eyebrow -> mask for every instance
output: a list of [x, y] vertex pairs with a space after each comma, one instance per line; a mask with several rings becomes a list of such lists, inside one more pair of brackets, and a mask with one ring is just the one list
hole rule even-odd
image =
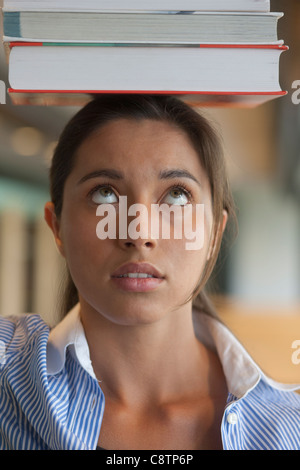
[[[120, 180], [124, 179], [124, 174], [120, 171], [112, 169], [104, 169], [100, 170], [97, 170], [87, 174], [80, 179], [77, 184], [81, 184], [86, 181], [93, 178], [101, 177], [105, 177], [116, 180]], [[176, 169], [172, 169], [164, 170], [159, 173], [159, 179], [187, 178], [192, 180], [198, 184], [201, 188], [200, 182], [188, 171], [183, 169], [174, 168]]]
[[159, 173], [159, 178], [162, 179], [184, 178], [187, 178], [192, 180], [198, 184], [201, 188], [201, 185], [197, 178], [194, 177], [189, 171], [182, 169], [170, 169], [168, 170], [164, 170]]
[[124, 178], [124, 176], [122, 172], [112, 169], [104, 169], [100, 170], [97, 170], [90, 173], [84, 176], [79, 180], [77, 184], [81, 184], [90, 179], [100, 177], [106, 177], [117, 180], [120, 180]]

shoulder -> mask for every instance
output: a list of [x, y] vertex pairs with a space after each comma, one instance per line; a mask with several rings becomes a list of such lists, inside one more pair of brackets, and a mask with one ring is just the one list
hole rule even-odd
[[276, 405], [279, 409], [283, 408], [290, 409], [294, 408], [297, 412], [298, 419], [300, 419], [300, 385], [295, 384], [289, 384], [281, 383], [277, 382], [270, 378], [264, 375], [258, 384], [251, 393], [248, 394], [249, 403], [252, 399], [254, 404], [255, 403], [259, 402], [260, 407]]
[[47, 383], [45, 371], [47, 341], [49, 334], [49, 328], [39, 315], [28, 314], [12, 317], [0, 317], [0, 404], [1, 409], [0, 430], [0, 450], [22, 449], [26, 447], [34, 449], [41, 449], [45, 447], [39, 435], [38, 429], [33, 418], [37, 421], [41, 419], [42, 411], [41, 403], [47, 398], [42, 385]]
[[50, 329], [40, 315], [32, 314], [22, 314], [22, 315], [7, 317], [0, 317], [0, 366], [4, 366], [8, 367], [18, 357], [30, 354], [35, 344], [41, 342], [46, 344]]
[[235, 429], [228, 429], [228, 439], [232, 448], [237, 449], [242, 444], [242, 449], [259, 450], [300, 450], [300, 395], [290, 387], [280, 384], [271, 384], [263, 377], [254, 389], [250, 391], [242, 399], [231, 402], [228, 413], [235, 416]]

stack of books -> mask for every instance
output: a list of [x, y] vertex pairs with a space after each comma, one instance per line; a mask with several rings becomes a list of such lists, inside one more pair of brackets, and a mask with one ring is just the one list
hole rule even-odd
[[281, 89], [279, 79], [279, 61], [281, 53], [287, 49], [282, 40], [278, 39], [277, 24], [283, 13], [270, 12], [270, 0], [84, 0], [4, 0], [3, 15], [4, 45], [6, 50], [9, 69], [9, 91], [12, 101], [17, 104], [82, 105], [94, 95], [100, 93], [128, 93], [175, 94], [194, 105], [230, 105], [255, 106], [285, 94]]

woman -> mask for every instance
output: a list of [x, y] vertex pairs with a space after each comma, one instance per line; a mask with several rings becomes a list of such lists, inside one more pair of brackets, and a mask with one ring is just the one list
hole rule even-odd
[[[36, 314], [1, 320], [1, 337], [6, 353], [1, 362], [1, 402], [0, 448], [7, 449], [236, 449], [299, 449], [299, 397], [266, 377], [233, 336], [216, 317], [203, 290], [215, 264], [228, 217], [234, 216], [232, 199], [228, 185], [220, 140], [208, 121], [174, 97], [128, 96], [103, 96], [91, 102], [72, 119], [63, 132], [54, 155], [50, 175], [51, 202], [45, 205], [45, 219], [53, 233], [57, 247], [66, 261], [70, 278], [65, 300], [65, 317], [52, 331]], [[194, 229], [200, 230], [202, 243], [194, 249], [187, 249], [188, 233], [177, 230], [186, 224], [185, 209]], [[159, 209], [156, 224], [161, 225], [168, 217], [169, 236], [152, 236], [152, 205]], [[123, 200], [129, 209], [124, 215]], [[133, 211], [139, 203], [139, 216]], [[104, 220], [104, 207], [109, 217]], [[174, 208], [173, 216], [167, 208]]]

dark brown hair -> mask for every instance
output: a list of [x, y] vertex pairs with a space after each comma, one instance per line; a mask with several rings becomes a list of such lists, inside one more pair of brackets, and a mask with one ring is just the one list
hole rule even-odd
[[[230, 217], [235, 219], [234, 205], [226, 173], [222, 141], [218, 134], [210, 122], [195, 110], [179, 99], [171, 96], [161, 95], [130, 95], [102, 95], [92, 100], [75, 115], [69, 122], [62, 133], [57, 146], [55, 150], [50, 171], [50, 195], [55, 207], [56, 217], [60, 217], [63, 205], [63, 198], [65, 181], [72, 170], [76, 159], [76, 153], [82, 143], [102, 126], [111, 121], [123, 118], [136, 120], [147, 119], [163, 121], [175, 126], [184, 131], [197, 152], [203, 168], [209, 180], [212, 198], [214, 227], [213, 232], [214, 254], [207, 262], [202, 276], [188, 300], [193, 300], [194, 306], [209, 314], [215, 314], [214, 310], [204, 292], [204, 287], [212, 272], [217, 259], [222, 239], [220, 230], [224, 208]], [[68, 272], [67, 285], [63, 295], [63, 305], [62, 309], [64, 314], [78, 302], [78, 296], [76, 288]]]

